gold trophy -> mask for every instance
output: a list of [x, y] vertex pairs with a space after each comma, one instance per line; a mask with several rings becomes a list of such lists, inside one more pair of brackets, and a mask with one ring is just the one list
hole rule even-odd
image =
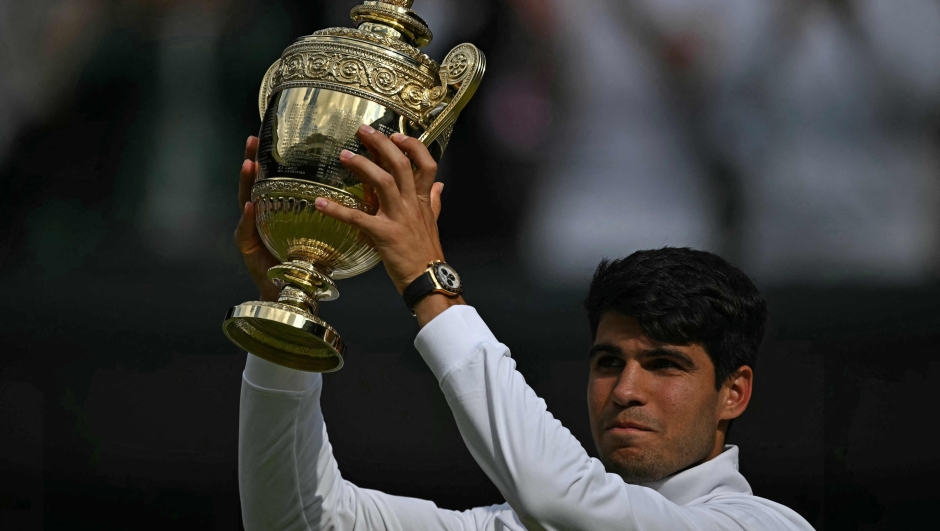
[[343, 366], [344, 345], [338, 333], [318, 316], [319, 302], [334, 300], [339, 294], [334, 281], [363, 273], [381, 261], [370, 239], [353, 227], [320, 214], [313, 205], [318, 196], [374, 215], [378, 207], [374, 193], [367, 193], [357, 177], [338, 163], [343, 148], [368, 157], [369, 153], [356, 137], [359, 126], [365, 123], [387, 135], [397, 132], [420, 139], [438, 161], [450, 138], [456, 118], [475, 92], [485, 71], [485, 56], [473, 44], [461, 44], [450, 51], [440, 65], [418, 49], [431, 42], [432, 34], [426, 24], [411, 8], [413, 0], [365, 1], [350, 11], [357, 28], [328, 28], [297, 39], [265, 73], [259, 96], [259, 109], [262, 121], [257, 159], [258, 174], [250, 195], [255, 207], [257, 229], [270, 252], [283, 263], [269, 269], [268, 278], [281, 289], [278, 302], [255, 301], [239, 304], [228, 311], [222, 327], [227, 337], [241, 348], [279, 365], [311, 372], [334, 372]]

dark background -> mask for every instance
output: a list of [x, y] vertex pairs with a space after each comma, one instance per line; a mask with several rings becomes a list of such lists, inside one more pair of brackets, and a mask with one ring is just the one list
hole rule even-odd
[[[236, 179], [245, 137], [258, 129], [256, 90], [264, 71], [291, 39], [325, 26], [340, 25], [351, 2], [279, 1], [113, 2], [0, 3], [4, 29], [15, 29], [4, 42], [3, 134], [0, 152], [4, 183], [0, 211], [0, 529], [240, 529], [236, 460], [239, 389], [245, 357], [222, 336], [220, 325], [226, 308], [257, 296], [230, 238], [237, 220]], [[747, 414], [736, 423], [729, 442], [741, 445], [741, 468], [757, 494], [794, 508], [818, 529], [902, 529], [931, 521], [930, 502], [940, 498], [934, 424], [940, 391], [940, 286], [933, 266], [917, 275], [818, 280], [811, 272], [767, 281], [754, 273], [772, 309], [772, 328], [757, 366], [755, 395]], [[528, 110], [554, 113], [563, 124], [566, 96], [554, 55], [565, 44], [552, 29], [563, 23], [539, 2], [491, 0], [461, 6], [473, 15], [439, 36], [431, 54], [438, 58], [460, 40], [472, 41], [488, 53], [489, 69], [479, 96], [462, 115], [440, 173], [447, 184], [441, 228], [448, 259], [463, 275], [468, 299], [512, 351], [522, 374], [592, 455], [585, 403], [587, 324], [580, 307], [588, 281], [562, 281], [540, 272], [528, 247], [526, 221], [552, 141], [539, 136], [517, 151], [500, 144], [539, 122]], [[326, 377], [322, 404], [343, 475], [358, 485], [433, 500], [443, 507], [461, 509], [503, 501], [468, 453], [433, 377], [412, 346], [416, 325], [381, 268], [339, 283], [343, 297], [322, 307], [322, 316], [340, 331], [349, 346], [344, 369]], [[714, 248], [749, 271], [747, 245], [736, 245], [745, 200], [730, 192], [716, 214], [728, 236]], [[912, 124], [930, 154], [937, 146], [936, 107], [929, 107]], [[669, 87], [693, 116], [699, 100], [684, 74]], [[732, 189], [742, 176], [711, 162], [718, 190]], [[806, 3], [851, 22], [853, 2]], [[509, 130], [494, 124], [494, 95], [519, 102], [517, 113], [497, 114]], [[673, 46], [650, 56], [683, 66]], [[597, 257], [633, 251], [601, 249]]]

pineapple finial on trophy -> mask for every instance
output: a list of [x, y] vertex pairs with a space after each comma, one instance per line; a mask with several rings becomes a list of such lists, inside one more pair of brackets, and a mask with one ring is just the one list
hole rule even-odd
[[351, 10], [350, 17], [357, 22], [360, 30], [376, 33], [401, 40], [419, 48], [426, 46], [432, 41], [433, 35], [426, 22], [422, 19], [411, 9], [414, 0], [388, 0], [381, 2], [369, 0]]
[[408, 9], [412, 7], [414, 0], [385, 0], [384, 4], [387, 3]]

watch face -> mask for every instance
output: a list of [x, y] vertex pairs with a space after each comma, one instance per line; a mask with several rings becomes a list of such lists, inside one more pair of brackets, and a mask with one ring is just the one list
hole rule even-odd
[[442, 287], [452, 292], [456, 292], [459, 291], [461, 284], [460, 278], [454, 269], [445, 263], [439, 263], [434, 266], [435, 276]]

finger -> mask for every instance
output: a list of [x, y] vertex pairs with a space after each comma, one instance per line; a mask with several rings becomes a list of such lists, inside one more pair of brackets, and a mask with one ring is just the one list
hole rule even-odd
[[257, 154], [259, 143], [258, 137], [253, 136], [249, 136], [247, 140], [244, 155], [244, 159], [251, 160], [255, 160]]
[[380, 206], [380, 203], [375, 187], [368, 183], [363, 183], [363, 202], [371, 208], [373, 212], [377, 212]]
[[239, 190], [238, 197], [239, 207], [242, 211], [246, 202], [250, 201], [251, 189], [255, 178], [257, 165], [250, 160], [247, 159], [243, 161], [240, 172], [239, 183]]
[[380, 207], [386, 215], [394, 217], [401, 213], [403, 206], [400, 192], [393, 177], [366, 157], [356, 154], [344, 149], [340, 154], [340, 162], [358, 176], [362, 183], [372, 185], [379, 199]]
[[368, 146], [365, 146], [369, 154], [368, 158], [374, 162], [378, 166], [384, 170], [386, 165], [382, 159], [380, 154], [372, 147]]
[[246, 202], [243, 208], [241, 217], [235, 231], [234, 238], [237, 246], [239, 250], [243, 255], [247, 255], [257, 251], [262, 244], [255, 225], [254, 206], [252, 202]]
[[418, 139], [397, 133], [389, 137], [408, 157], [414, 165], [416, 169], [414, 173], [416, 193], [420, 196], [427, 197], [431, 192], [436, 176], [438, 166], [425, 145]]
[[435, 222], [437, 221], [440, 215], [442, 207], [441, 199], [441, 195], [444, 187], [444, 183], [436, 182], [438, 183], [433, 183], [430, 193], [430, 203]]
[[366, 147], [378, 153], [382, 164], [394, 178], [403, 200], [410, 200], [415, 194], [415, 186], [411, 160], [403, 153], [401, 149], [380, 132], [375, 130], [367, 125], [362, 125], [359, 130], [359, 138]]
[[277, 301], [280, 289], [267, 278], [266, 271], [280, 262], [268, 251], [256, 229], [254, 207], [253, 203], [245, 203], [242, 216], [235, 231], [234, 237], [236, 245], [242, 255], [249, 272], [259, 289], [262, 299], [268, 301]]
[[371, 237], [377, 227], [378, 220], [373, 216], [356, 209], [343, 206], [335, 202], [327, 200], [324, 198], [317, 198], [315, 201], [315, 206], [318, 211], [329, 217], [350, 225], [364, 232]]

